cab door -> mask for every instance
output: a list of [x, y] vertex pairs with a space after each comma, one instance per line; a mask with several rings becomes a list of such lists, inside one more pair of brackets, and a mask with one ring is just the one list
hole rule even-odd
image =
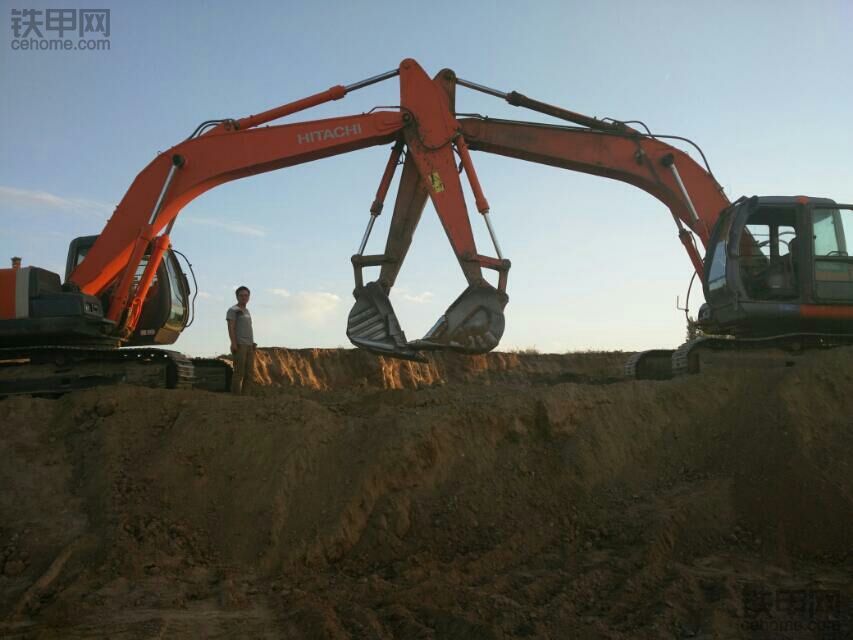
[[853, 243], [853, 206], [849, 205], [812, 205], [809, 214], [811, 233], [810, 249], [813, 256], [813, 268], [811, 272], [814, 301], [821, 304], [853, 304], [853, 259], [850, 255]]
[[[148, 293], [135, 331], [127, 344], [132, 346], [173, 344], [176, 340], [189, 321], [189, 304], [190, 290], [188, 282], [173, 252], [169, 249], [164, 255]], [[147, 263], [147, 254], [137, 272], [137, 278], [141, 277]]]
[[[173, 251], [169, 249], [164, 255], [145, 300], [135, 332], [127, 342], [127, 346], [161, 345], [174, 343], [182, 331], [190, 321], [190, 302], [191, 290], [187, 279]], [[89, 250], [94, 244], [98, 235], [77, 237], [70, 243], [66, 267], [66, 280], [77, 266], [84, 260]], [[137, 269], [132, 286], [136, 286], [143, 273], [148, 262], [149, 254], [146, 253]], [[100, 296], [104, 308], [108, 307], [111, 291], [110, 287]]]

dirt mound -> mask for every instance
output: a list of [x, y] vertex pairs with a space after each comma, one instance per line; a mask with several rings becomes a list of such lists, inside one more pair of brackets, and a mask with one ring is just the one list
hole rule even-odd
[[279, 387], [298, 387], [320, 390], [361, 388], [412, 389], [448, 383], [469, 383], [492, 384], [509, 382], [521, 384], [560, 382], [615, 381], [621, 378], [623, 368], [629, 354], [596, 352], [563, 354], [534, 354], [495, 352], [477, 356], [467, 356], [451, 353], [427, 353], [428, 362], [420, 363], [376, 356], [357, 349], [298, 349], [268, 348], [257, 351], [256, 381], [261, 385]]
[[259, 373], [268, 384], [253, 397], [121, 388], [74, 393], [57, 400], [14, 398], [0, 402], [0, 487], [0, 636], [20, 638], [118, 637], [419, 638], [845, 638], [851, 633], [853, 506], [853, 350], [806, 355], [796, 367], [654, 382], [615, 382], [621, 355], [548, 356], [513, 354], [398, 365], [392, 373], [382, 360], [345, 352], [270, 350]]

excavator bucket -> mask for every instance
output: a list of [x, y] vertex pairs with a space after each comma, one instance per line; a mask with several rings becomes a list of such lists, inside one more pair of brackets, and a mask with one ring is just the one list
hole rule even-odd
[[354, 345], [380, 355], [422, 362], [427, 362], [426, 358], [410, 346], [400, 326], [387, 294], [379, 283], [372, 282], [355, 290], [354, 295], [356, 299], [348, 317], [347, 336]]
[[507, 295], [488, 285], [475, 286], [471, 285], [451, 305], [445, 313], [423, 338], [409, 343], [410, 348], [421, 350], [431, 350], [448, 349], [469, 354], [479, 354], [488, 352], [498, 345], [505, 328], [505, 320], [503, 311], [508, 301]]

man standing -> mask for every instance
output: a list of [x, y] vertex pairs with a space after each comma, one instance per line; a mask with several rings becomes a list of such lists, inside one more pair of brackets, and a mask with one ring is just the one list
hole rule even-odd
[[254, 370], [255, 346], [253, 339], [252, 319], [247, 304], [250, 298], [250, 290], [245, 286], [241, 286], [236, 289], [237, 304], [228, 309], [226, 316], [231, 346], [231, 352], [234, 358], [234, 364], [231, 389], [231, 393], [238, 394], [245, 393], [251, 385]]

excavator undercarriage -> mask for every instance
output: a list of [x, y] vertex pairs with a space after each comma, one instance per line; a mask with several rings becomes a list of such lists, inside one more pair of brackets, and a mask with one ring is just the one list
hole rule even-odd
[[795, 333], [793, 334], [755, 338], [736, 338], [732, 336], [699, 336], [684, 343], [674, 350], [659, 349], [640, 352], [633, 355], [626, 361], [624, 372], [625, 378], [643, 380], [666, 380], [690, 374], [707, 373], [723, 373], [734, 370], [790, 367], [795, 366], [805, 353], [853, 345], [853, 334], [837, 334]]
[[227, 390], [230, 383], [231, 367], [228, 362], [218, 359], [190, 358], [176, 351], [150, 348], [107, 349], [47, 346], [16, 349], [12, 348], [0, 349], [0, 398], [15, 395], [32, 395], [53, 396], [76, 390], [108, 385], [123, 384], [156, 388], [203, 389], [213, 391]]

